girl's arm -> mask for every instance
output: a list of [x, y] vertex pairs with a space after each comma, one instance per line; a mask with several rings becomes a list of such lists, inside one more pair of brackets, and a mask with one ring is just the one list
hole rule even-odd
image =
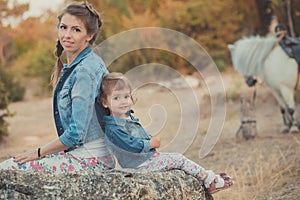
[[[62, 151], [67, 149], [67, 147], [61, 143], [59, 139], [56, 139], [51, 142], [40, 148], [40, 156], [43, 157], [46, 155]], [[35, 150], [30, 150], [26, 152], [19, 154], [14, 157], [14, 161], [20, 164], [22, 164], [29, 161], [38, 159], [38, 149], [33, 149]]]

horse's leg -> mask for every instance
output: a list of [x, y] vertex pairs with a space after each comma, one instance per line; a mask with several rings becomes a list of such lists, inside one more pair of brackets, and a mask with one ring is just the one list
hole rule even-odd
[[287, 125], [289, 129], [294, 125], [295, 119], [294, 121], [295, 105], [294, 92], [294, 88], [285, 86], [282, 86], [280, 89], [280, 95], [285, 103], [286, 106], [284, 107], [286, 108], [285, 110], [284, 117], [285, 115], [285, 120], [287, 120]]
[[280, 130], [282, 131], [280, 132], [287, 133], [289, 132], [293, 122], [293, 118], [289, 113], [289, 109], [285, 99], [283, 97], [282, 92], [283, 90], [276, 89], [271, 87], [273, 94], [279, 105], [283, 120], [284, 125], [285, 125], [284, 129]]
[[284, 125], [288, 126], [288, 121], [285, 116], [286, 114], [286, 109], [282, 107], [280, 107], [280, 111], [283, 118]]
[[272, 90], [273, 93], [280, 106], [284, 124], [286, 127], [285, 132], [290, 130], [293, 125], [294, 121], [295, 104], [294, 97], [294, 90], [297, 83], [298, 66], [295, 60], [289, 58], [280, 47], [281, 46], [276, 46], [273, 50], [269, 55], [265, 62], [265, 66], [262, 72], [263, 79]]
[[[285, 128], [281, 130], [281, 132], [286, 133], [290, 132], [290, 131], [294, 132], [298, 132], [299, 131], [291, 130], [293, 126], [294, 125], [296, 125], [297, 128], [299, 128], [297, 123], [293, 116], [294, 112], [294, 110], [292, 109], [287, 109], [287, 110], [284, 108], [280, 107], [280, 109], [283, 119], [284, 125], [286, 126]], [[296, 124], [293, 124], [294, 121]]]

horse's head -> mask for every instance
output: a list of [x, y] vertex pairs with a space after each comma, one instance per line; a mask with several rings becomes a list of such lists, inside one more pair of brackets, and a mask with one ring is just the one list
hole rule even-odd
[[[250, 87], [254, 86], [256, 84], [257, 80], [252, 76], [244, 76], [246, 84]], [[235, 59], [234, 61], [235, 57], [235, 52], [236, 46], [234, 44], [230, 44], [227, 46], [230, 51], [233, 64], [234, 66]]]
[[255, 85], [257, 81], [254, 77], [259, 76], [262, 70], [266, 57], [269, 55], [273, 48], [273, 46], [277, 39], [275, 36], [266, 37], [254, 36], [244, 37], [237, 41], [233, 44], [229, 44], [228, 47], [230, 51], [231, 55], [232, 63], [235, 70], [244, 77], [248, 86], [251, 87]]
[[[245, 81], [248, 86], [250, 87], [255, 86], [256, 82], [257, 84], [257, 79], [252, 76], [244, 76], [246, 81]], [[235, 52], [236, 46], [234, 44], [230, 44], [229, 43], [228, 48], [230, 51], [232, 59], [233, 65], [235, 61], [235, 59], [234, 61], [235, 56]]]

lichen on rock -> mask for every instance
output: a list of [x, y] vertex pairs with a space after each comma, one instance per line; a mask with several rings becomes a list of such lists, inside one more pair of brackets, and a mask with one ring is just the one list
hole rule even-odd
[[126, 200], [133, 199], [143, 200], [162, 199], [179, 199], [177, 200], [187, 199], [212, 200], [212, 197], [195, 178], [179, 170], [148, 172], [127, 172], [116, 170], [101, 172], [79, 172], [65, 173], [56, 175], [12, 170], [4, 170], [0, 172], [0, 199], [73, 199], [98, 199], [105, 200], [122, 199]]

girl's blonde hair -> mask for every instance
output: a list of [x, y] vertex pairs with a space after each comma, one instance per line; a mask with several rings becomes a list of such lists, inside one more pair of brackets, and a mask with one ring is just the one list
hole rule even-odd
[[[100, 104], [101, 104], [106, 101], [108, 96], [112, 93], [113, 90], [117, 90], [128, 89], [130, 90], [130, 95], [132, 92], [132, 87], [129, 80], [121, 73], [116, 72], [112, 72], [103, 76], [101, 85], [100, 90], [100, 94], [96, 101]], [[134, 104], [136, 100], [135, 101], [131, 95], [131, 99]]]

